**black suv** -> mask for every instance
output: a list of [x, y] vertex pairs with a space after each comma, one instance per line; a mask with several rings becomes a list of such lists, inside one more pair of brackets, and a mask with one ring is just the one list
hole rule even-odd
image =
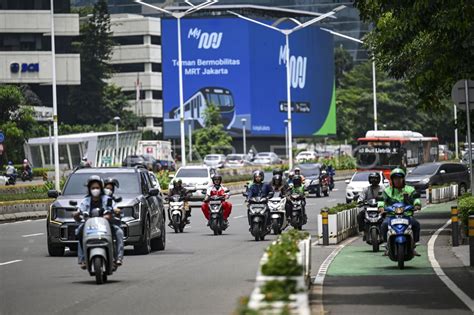
[[410, 171], [406, 178], [406, 183], [411, 186], [415, 187], [418, 192], [424, 192], [429, 186], [456, 183], [459, 187], [459, 195], [465, 194], [470, 185], [470, 175], [466, 166], [459, 163], [444, 163], [439, 162], [435, 163], [430, 163], [422, 164]]
[[122, 163], [122, 166], [127, 167], [143, 166], [147, 168], [148, 170], [156, 172], [160, 171], [162, 168], [162, 164], [161, 166], [160, 162], [150, 155], [130, 155], [126, 157]]
[[136, 254], [147, 254], [154, 250], [164, 250], [166, 242], [165, 213], [162, 199], [157, 188], [153, 188], [147, 169], [140, 167], [135, 168], [87, 168], [76, 170], [67, 178], [62, 194], [54, 190], [48, 192], [48, 196], [56, 199], [51, 206], [47, 216], [47, 237], [48, 251], [51, 256], [63, 256], [66, 245], [73, 251], [77, 250], [77, 241], [75, 235], [75, 230], [78, 224], [73, 218], [73, 214], [76, 210], [75, 201], [79, 205], [87, 193], [86, 181], [92, 175], [98, 175], [103, 178], [112, 177], [119, 181], [119, 187], [115, 192], [115, 197], [123, 198], [117, 205], [122, 211], [122, 228], [124, 232], [124, 239], [125, 245], [133, 245]]

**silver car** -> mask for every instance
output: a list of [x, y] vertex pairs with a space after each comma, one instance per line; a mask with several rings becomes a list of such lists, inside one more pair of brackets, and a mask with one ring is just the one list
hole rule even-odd
[[251, 163], [248, 155], [244, 154], [229, 154], [226, 158], [224, 166], [227, 168], [242, 167], [251, 165]]
[[261, 152], [256, 155], [252, 163], [254, 165], [264, 165], [281, 164], [282, 160], [273, 152]]
[[209, 167], [212, 168], [223, 168], [226, 158], [226, 156], [222, 154], [208, 154], [210, 155], [206, 155], [204, 159], [204, 165]]

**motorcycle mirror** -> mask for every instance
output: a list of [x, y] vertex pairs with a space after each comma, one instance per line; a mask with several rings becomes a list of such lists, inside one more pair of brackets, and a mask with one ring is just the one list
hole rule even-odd
[[346, 182], [344, 183], [349, 184], [350, 182], [350, 180], [348, 179], [344, 181]]
[[69, 203], [71, 206], [76, 207], [78, 203], [76, 200], [70, 200]]
[[114, 201], [117, 203], [119, 203], [123, 200], [122, 197], [117, 197], [113, 199], [115, 200]]
[[155, 188], [153, 188], [149, 190], [149, 195], [152, 196], [158, 196], [159, 192], [159, 190]]
[[49, 190], [47, 194], [49, 198], [57, 198], [59, 196], [59, 192], [55, 190]]

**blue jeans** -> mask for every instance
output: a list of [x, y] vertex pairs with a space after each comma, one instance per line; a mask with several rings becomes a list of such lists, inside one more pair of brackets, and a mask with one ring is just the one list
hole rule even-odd
[[[420, 238], [420, 233], [421, 227], [419, 222], [413, 217], [409, 217], [410, 223], [412, 226], [414, 241], [415, 243], [419, 242]], [[381, 231], [384, 241], [387, 242], [387, 240], [388, 226], [390, 221], [390, 217], [386, 217], [383, 222], [381, 226]]]
[[[118, 260], [118, 259], [122, 260], [124, 255], [124, 234], [122, 229], [118, 225], [112, 224], [111, 225], [112, 232], [116, 241], [115, 255], [114, 259]], [[82, 239], [82, 235], [84, 223], [81, 223], [76, 230], [76, 235], [79, 239], [78, 244], [78, 263], [85, 262], [85, 255], [83, 249]]]

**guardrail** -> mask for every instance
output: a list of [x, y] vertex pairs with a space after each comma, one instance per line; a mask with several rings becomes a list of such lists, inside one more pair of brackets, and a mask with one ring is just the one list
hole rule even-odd
[[[298, 243], [299, 252], [297, 254], [297, 263], [303, 266], [302, 273], [297, 276], [269, 276], [263, 275], [261, 270], [263, 265], [268, 261], [268, 254], [265, 252], [260, 261], [256, 279], [255, 287], [250, 296], [248, 307], [251, 309], [260, 311], [264, 314], [275, 314], [276, 310], [281, 312], [286, 306], [289, 310], [290, 314], [310, 315], [308, 290], [310, 285], [311, 265], [311, 236]], [[297, 289], [298, 293], [289, 295], [290, 302], [278, 301], [269, 302], [264, 300], [265, 296], [261, 293], [261, 289], [268, 281], [277, 281], [294, 280], [297, 285]]]
[[[337, 244], [351, 236], [357, 233], [358, 225], [357, 220], [358, 208], [354, 208], [342, 211], [335, 214], [328, 214], [328, 218], [327, 222], [328, 228], [329, 244]], [[318, 214], [318, 244], [323, 245], [323, 219], [322, 214]]]
[[426, 189], [426, 194], [427, 202], [433, 204], [446, 202], [457, 199], [459, 193], [458, 186], [457, 184], [451, 184], [451, 185], [443, 187], [435, 188], [429, 187], [431, 188]]

